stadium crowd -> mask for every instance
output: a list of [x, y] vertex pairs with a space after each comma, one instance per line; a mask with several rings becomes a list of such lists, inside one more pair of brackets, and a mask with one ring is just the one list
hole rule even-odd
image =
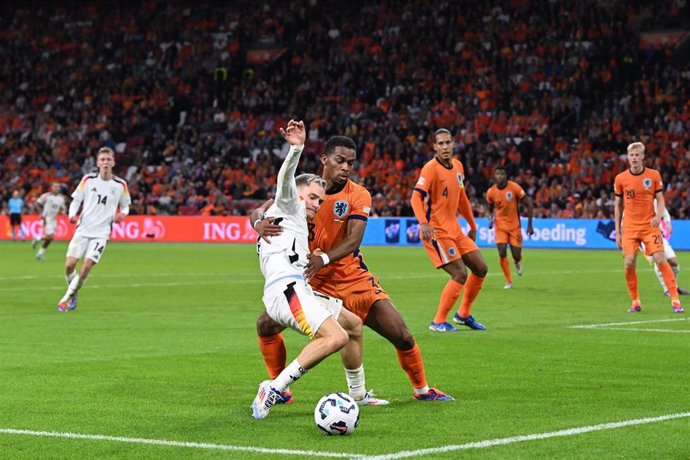
[[105, 144], [117, 151], [117, 173], [129, 182], [133, 213], [242, 215], [273, 193], [275, 172], [288, 150], [276, 129], [294, 115], [308, 122], [308, 140], [300, 170], [317, 171], [325, 139], [336, 133], [353, 137], [360, 148], [354, 179], [372, 191], [374, 215], [412, 216], [409, 197], [421, 167], [431, 154], [431, 132], [443, 126], [455, 133], [457, 152], [466, 168], [474, 209], [481, 217], [486, 211], [484, 195], [499, 164], [535, 199], [535, 217], [612, 218], [614, 175], [625, 168], [625, 145], [639, 139], [647, 144], [648, 164], [662, 171], [669, 210], [675, 218], [690, 218], [690, 63], [676, 61], [671, 45], [641, 50], [638, 35], [647, 28], [677, 26], [690, 16], [686, 0], [661, 0], [641, 2], [555, 0], [424, 1], [251, 1], [197, 3], [148, 1], [108, 3], [107, 12], [100, 3], [5, 3], [0, 18], [0, 64], [4, 78], [0, 80], [0, 195], [3, 205], [15, 189], [24, 196], [27, 212], [33, 212], [36, 198], [55, 180], [71, 191], [83, 173], [93, 170], [96, 149]]

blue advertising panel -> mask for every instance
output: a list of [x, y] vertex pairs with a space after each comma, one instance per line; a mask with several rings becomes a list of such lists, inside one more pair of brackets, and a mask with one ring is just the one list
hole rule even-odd
[[[526, 219], [523, 219], [523, 241], [525, 247], [543, 248], [598, 249], [615, 249], [615, 226], [613, 220], [577, 219], [533, 219], [533, 225], [535, 233], [529, 239], [526, 234]], [[419, 235], [419, 225], [416, 219], [412, 218], [401, 217], [399, 218], [370, 218], [363, 241], [363, 245], [382, 245], [405, 246], [421, 245]], [[670, 239], [671, 245], [677, 250], [690, 250], [690, 220], [674, 220], [673, 225], [673, 232]], [[477, 244], [481, 247], [491, 247], [495, 245], [493, 229], [488, 229], [488, 220], [484, 218], [477, 218]], [[466, 232], [468, 228], [464, 221], [460, 220]]]

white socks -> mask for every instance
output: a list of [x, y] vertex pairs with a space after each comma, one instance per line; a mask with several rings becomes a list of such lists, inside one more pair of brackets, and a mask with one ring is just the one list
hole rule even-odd
[[79, 275], [74, 274], [74, 276], [71, 276], [71, 280], [69, 283], [68, 289], [63, 297], [60, 301], [60, 303], [65, 302], [76, 294], [80, 286], [80, 279]]
[[365, 384], [365, 377], [364, 368], [362, 364], [359, 368], [355, 369], [345, 369], [345, 373], [348, 386], [349, 390], [349, 394], [352, 398], [356, 400], [360, 400], [364, 398], [366, 393]]
[[301, 366], [295, 358], [272, 382], [272, 387], [281, 392], [282, 392], [289, 386], [303, 376], [307, 371], [301, 367]]

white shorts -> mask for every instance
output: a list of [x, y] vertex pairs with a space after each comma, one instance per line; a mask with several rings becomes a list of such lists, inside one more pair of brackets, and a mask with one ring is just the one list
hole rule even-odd
[[67, 252], [67, 257], [72, 257], [80, 260], [82, 257], [90, 259], [95, 263], [99, 262], [101, 256], [104, 251], [108, 241], [108, 238], [92, 238], [75, 235], [70, 242]]
[[[662, 237], [662, 241], [664, 250], [664, 253], [666, 260], [677, 257], [676, 256], [676, 254], [674, 250], [667, 239]], [[651, 262], [654, 258], [652, 256], [648, 256], [648, 260]], [[644, 244], [641, 244], [641, 249], [644, 254]]]
[[48, 219], [44, 218], [43, 221], [43, 235], [46, 236], [50, 235], [51, 236], [55, 234], [55, 232], [57, 224], [57, 219]]
[[342, 307], [342, 301], [332, 298], [320, 293], [315, 293], [309, 285], [302, 280], [286, 280], [281, 287], [273, 286], [268, 293], [264, 294], [263, 300], [267, 312], [270, 317], [281, 325], [291, 328], [313, 339], [321, 326], [330, 316], [337, 320]]

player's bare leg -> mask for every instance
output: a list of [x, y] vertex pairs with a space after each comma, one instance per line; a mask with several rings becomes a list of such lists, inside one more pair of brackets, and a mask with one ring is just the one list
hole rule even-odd
[[78, 292], [87, 278], [91, 270], [96, 264], [96, 262], [89, 258], [85, 258], [78, 275], [74, 275], [77, 258], [69, 257], [66, 263], [66, 276], [69, 281], [68, 287], [66, 292], [58, 304], [59, 311], [72, 310], [76, 309]]
[[341, 355], [347, 382], [349, 395], [356, 401], [358, 405], [389, 405], [389, 401], [381, 399], [375, 397], [372, 391], [366, 391], [362, 351], [362, 322], [360, 318], [347, 310], [343, 308], [340, 312], [338, 318], [338, 322], [348, 334], [349, 338], [347, 345], [341, 349]]
[[510, 247], [516, 270], [516, 274], [519, 276], [523, 276], [523, 268], [521, 262], [522, 256], [521, 258], [522, 247], [517, 246], [517, 247], [511, 244]]
[[347, 332], [339, 325], [333, 317], [328, 317], [321, 325], [314, 335], [313, 339], [304, 347], [300, 353], [275, 379], [262, 382], [259, 387], [257, 394], [252, 404], [253, 416], [258, 419], [265, 418], [269, 413], [271, 407], [280, 402], [281, 394], [290, 384], [295, 382], [308, 371], [330, 355], [341, 349], [347, 344], [348, 338]]
[[54, 235], [45, 235], [36, 241], [35, 239], [33, 244], [32, 242], [32, 247], [36, 248], [35, 247], [38, 243], [42, 241], [42, 244], [35, 256], [37, 260], [43, 260], [46, 250], [53, 240]]
[[426, 400], [451, 401], [455, 399], [427, 385], [424, 366], [420, 350], [411, 332], [406, 325], [404, 320], [397, 309], [389, 299], [380, 299], [372, 305], [365, 320], [364, 324], [389, 341], [396, 349], [401, 367], [408, 375], [414, 389], [414, 398], [418, 400]]

